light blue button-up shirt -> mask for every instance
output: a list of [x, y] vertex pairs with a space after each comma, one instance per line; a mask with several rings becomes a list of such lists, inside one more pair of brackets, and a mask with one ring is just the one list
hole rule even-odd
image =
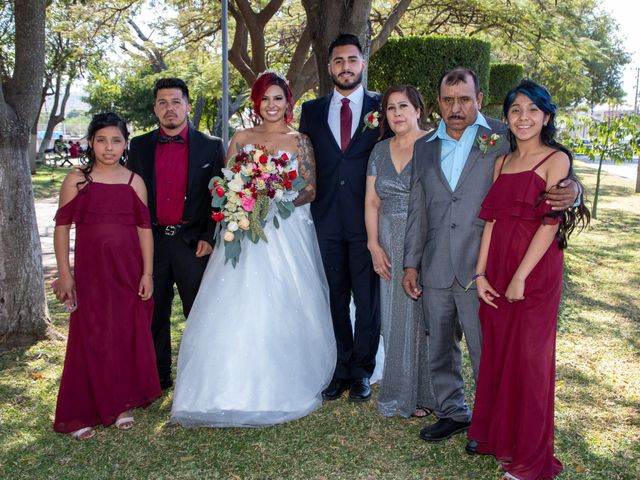
[[441, 168], [449, 184], [452, 191], [456, 188], [457, 184], [470, 152], [476, 139], [479, 125], [491, 130], [491, 128], [482, 114], [478, 112], [477, 117], [474, 123], [466, 128], [459, 140], [455, 140], [447, 134], [444, 120], [440, 121], [436, 134], [431, 137], [428, 141], [432, 141], [436, 138], [441, 139]]

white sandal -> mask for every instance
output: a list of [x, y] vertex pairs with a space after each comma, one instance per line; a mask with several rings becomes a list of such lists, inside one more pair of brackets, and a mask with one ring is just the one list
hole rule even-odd
[[517, 477], [513, 475], [508, 472], [507, 472], [503, 475], [502, 480], [519, 480], [518, 477]]
[[[115, 423], [116, 428], [120, 430], [128, 430], [132, 428], [135, 422], [134, 418], [131, 416], [126, 416], [128, 417], [123, 417], [116, 420]], [[129, 424], [128, 426], [124, 426], [122, 425], [127, 425], [125, 424]]]
[[[71, 436], [75, 439], [79, 441], [83, 441], [93, 437], [94, 435], [95, 437], [96, 431], [91, 427], [85, 427], [70, 433]], [[86, 435], [84, 435], [88, 433], [90, 434]]]

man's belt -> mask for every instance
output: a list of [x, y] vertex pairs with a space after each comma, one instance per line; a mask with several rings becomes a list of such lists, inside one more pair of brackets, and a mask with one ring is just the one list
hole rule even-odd
[[166, 236], [173, 236], [177, 234], [180, 230], [186, 226], [186, 224], [167, 225], [163, 225], [153, 224], [153, 228], [155, 232], [162, 234]]

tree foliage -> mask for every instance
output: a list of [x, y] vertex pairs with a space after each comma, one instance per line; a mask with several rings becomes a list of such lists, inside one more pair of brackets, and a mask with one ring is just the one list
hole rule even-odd
[[611, 116], [602, 120], [588, 119], [583, 122], [577, 122], [567, 121], [566, 126], [570, 132], [587, 131], [587, 136], [573, 140], [572, 146], [576, 152], [587, 156], [590, 161], [598, 161], [596, 185], [591, 213], [593, 218], [597, 218], [597, 211], [603, 161], [610, 160], [616, 163], [630, 162], [640, 154], [640, 117], [636, 114], [619, 116]]
[[430, 36], [426, 37], [414, 37], [392, 38], [372, 57], [369, 66], [370, 87], [379, 91], [383, 91], [390, 86], [401, 84], [411, 84], [418, 87], [425, 99], [425, 114], [428, 118], [437, 108], [438, 81], [443, 73], [449, 69], [461, 65], [473, 69], [477, 74], [483, 91], [488, 91], [489, 77], [490, 43], [481, 40], [456, 37]]
[[[497, 63], [518, 63], [524, 66], [524, 75], [545, 84], [554, 94], [554, 99], [561, 105], [571, 105], [590, 98], [592, 85], [598, 83], [590, 78], [594, 71], [590, 64], [593, 60], [606, 61], [610, 73], [620, 72], [628, 60], [620, 43], [616, 25], [609, 15], [600, 8], [602, 0], [519, 0], [444, 0], [437, 2], [414, 0], [394, 33], [399, 36], [437, 34], [460, 35], [484, 39], [492, 43], [492, 62]], [[384, 6], [377, 11], [374, 6], [373, 22], [375, 31], [377, 18], [383, 19], [385, 14]]]
[[[518, 0], [444, 0], [437, 2], [418, 0], [345, 2], [341, 0], [230, 0], [230, 61], [237, 75], [249, 86], [266, 67], [283, 71], [289, 80], [296, 99], [303, 97], [306, 92], [327, 93], [333, 86], [326, 72], [328, 43], [338, 33], [351, 30], [361, 38], [367, 58], [381, 48], [389, 38], [434, 34], [472, 37], [492, 43], [492, 63], [521, 63], [525, 75], [546, 84], [562, 106], [597, 97], [596, 87], [606, 82], [592, 80], [600, 72], [609, 80], [619, 74], [627, 59], [618, 39], [615, 22], [598, 8], [600, 0]], [[176, 65], [178, 61], [199, 62], [202, 55], [206, 55], [211, 66], [220, 64], [220, 3], [200, 0], [105, 0], [100, 2], [87, 0], [74, 5], [74, 15], [83, 19], [78, 30], [86, 36], [109, 33], [113, 36], [114, 48], [120, 50], [124, 62], [133, 62], [132, 71], [144, 62], [156, 73]], [[151, 20], [139, 14], [148, 7], [164, 12]], [[616, 94], [615, 80], [607, 89], [607, 95]]]
[[490, 66], [489, 95], [485, 102], [486, 104], [497, 105], [502, 105], [505, 97], [508, 92], [523, 79], [523, 66], [519, 64], [494, 64]]

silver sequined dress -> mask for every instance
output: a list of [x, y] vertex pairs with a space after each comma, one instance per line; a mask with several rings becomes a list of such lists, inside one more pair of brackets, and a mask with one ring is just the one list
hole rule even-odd
[[411, 300], [402, 289], [404, 239], [407, 216], [411, 174], [411, 162], [398, 174], [391, 160], [389, 138], [378, 143], [372, 151], [369, 162], [367, 176], [376, 176], [375, 189], [382, 202], [379, 212], [378, 232], [380, 244], [390, 259], [392, 276], [391, 282], [381, 279], [381, 317], [385, 354], [384, 372], [378, 397], [378, 410], [381, 415], [409, 417], [415, 410], [417, 406], [434, 408], [433, 391], [428, 372], [428, 341], [423, 320], [422, 303]]

